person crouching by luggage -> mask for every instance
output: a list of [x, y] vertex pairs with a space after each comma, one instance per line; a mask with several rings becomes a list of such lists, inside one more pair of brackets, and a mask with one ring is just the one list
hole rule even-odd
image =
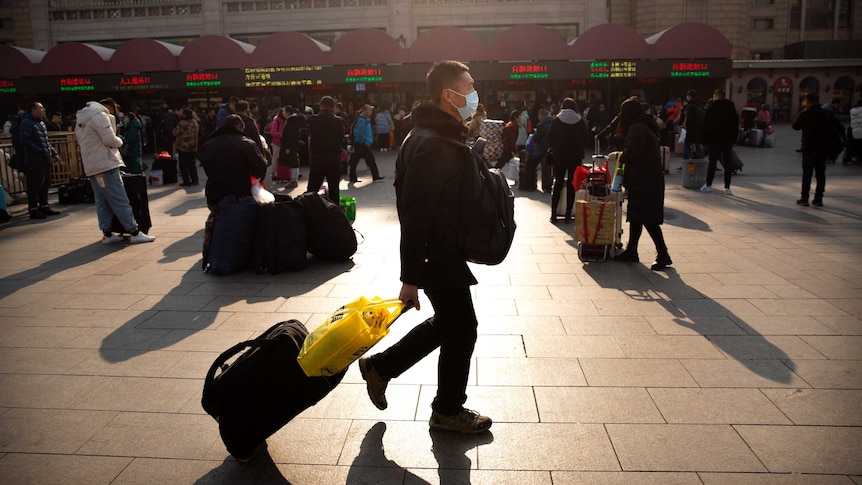
[[551, 150], [555, 158], [554, 167], [555, 179], [552, 196], [550, 223], [557, 223], [557, 208], [560, 202], [564, 185], [568, 187], [564, 222], [568, 223], [572, 221], [572, 210], [576, 195], [571, 185], [576, 168], [581, 165], [585, 155], [584, 144], [588, 136], [588, 132], [585, 121], [577, 111], [577, 106], [573, 98], [567, 98], [562, 101], [561, 110], [552, 122], [548, 134]]
[[57, 215], [61, 213], [52, 209], [48, 206], [48, 194], [50, 185], [51, 161], [59, 159], [57, 153], [48, 140], [47, 129], [44, 121], [46, 117], [46, 110], [40, 102], [34, 102], [29, 105], [29, 110], [21, 115], [21, 121], [18, 130], [20, 145], [24, 149], [25, 172], [27, 176], [27, 190], [30, 219], [44, 219], [50, 215]]
[[76, 117], [75, 134], [81, 152], [83, 168], [93, 188], [99, 226], [103, 233], [102, 244], [110, 244], [120, 242], [124, 239], [122, 235], [112, 233], [112, 220], [115, 215], [123, 227], [131, 236], [131, 243], [153, 242], [156, 238], [139, 231], [122, 179], [120, 168], [125, 166], [119, 151], [123, 142], [116, 134], [116, 117], [119, 111], [119, 105], [111, 98], [105, 98], [99, 102], [91, 101], [82, 109], [78, 111]]
[[344, 133], [342, 120], [334, 114], [335, 100], [329, 96], [324, 96], [319, 102], [320, 112], [308, 119], [309, 139], [310, 171], [306, 192], [317, 192], [321, 188], [324, 178], [327, 180], [330, 200], [336, 204], [340, 203], [340, 191], [339, 187], [341, 172], [340, 167], [343, 137]]
[[[398, 342], [384, 352], [359, 360], [360, 370], [372, 402], [379, 410], [388, 407], [385, 393], [389, 380], [397, 377], [439, 347], [438, 390], [431, 406], [430, 428], [480, 434], [491, 427], [491, 419], [463, 407], [472, 356], [477, 336], [477, 323], [469, 286], [477, 283], [457, 245], [456, 237], [458, 222], [461, 218], [460, 189], [463, 177], [471, 176], [470, 165], [475, 162], [468, 150], [458, 148], [467, 137], [463, 122], [475, 112], [478, 96], [467, 66], [457, 61], [443, 61], [433, 66], [426, 77], [433, 104], [423, 104], [413, 110], [415, 130], [431, 129], [436, 135], [453, 141], [411, 135], [405, 142], [396, 161], [396, 203], [401, 229], [401, 302], [411, 301], [419, 308], [418, 288], [423, 288], [436, 314], [417, 326]], [[413, 143], [422, 143], [418, 148], [411, 148]]]
[[174, 128], [173, 133], [176, 138], [176, 146], [179, 156], [179, 168], [183, 182], [179, 186], [190, 186], [199, 184], [198, 174], [195, 159], [198, 148], [198, 140], [199, 126], [191, 109], [187, 108], [182, 110], [181, 119], [176, 128]]
[[211, 134], [199, 150], [198, 155], [207, 177], [205, 196], [210, 213], [205, 223], [205, 231], [203, 245], [205, 254], [212, 235], [215, 219], [216, 205], [224, 198], [230, 196], [237, 198], [251, 197], [252, 177], [263, 180], [267, 170], [266, 159], [254, 141], [244, 135], [245, 125], [240, 115], [232, 114], [226, 117], [223, 125]]
[[609, 159], [614, 160], [621, 158], [624, 165], [624, 185], [628, 192], [627, 220], [630, 224], [629, 239], [626, 250], [614, 257], [614, 261], [631, 262], [639, 262], [638, 243], [645, 226], [655, 245], [658, 254], [651, 266], [651, 270], [662, 270], [672, 264], [661, 228], [663, 221], [663, 209], [665, 185], [659, 142], [660, 131], [652, 115], [645, 113], [644, 108], [635, 96], [622, 103], [620, 110], [618, 134], [625, 139], [622, 153], [616, 152], [609, 155]]
[[725, 195], [733, 195], [730, 188], [733, 170], [733, 163], [732, 158], [733, 146], [738, 136], [739, 116], [733, 102], [727, 99], [724, 90], [716, 90], [713, 95], [713, 101], [707, 109], [704, 117], [702, 141], [709, 149], [709, 160], [706, 183], [700, 188], [700, 192], [713, 192], [712, 186], [719, 159], [724, 169], [724, 177]]

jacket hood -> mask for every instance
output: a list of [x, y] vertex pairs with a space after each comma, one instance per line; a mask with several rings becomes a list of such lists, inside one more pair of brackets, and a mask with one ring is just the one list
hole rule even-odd
[[222, 126], [210, 134], [207, 140], [213, 139], [221, 136], [234, 135], [244, 136], [244, 133], [232, 127], [228, 126]]
[[644, 113], [636, 119], [632, 124], [633, 127], [636, 124], [644, 124], [652, 131], [657, 135], [661, 132], [655, 119], [652, 115]]
[[429, 128], [441, 135], [449, 137], [463, 139], [465, 136], [466, 128], [453, 117], [434, 105], [429, 103], [424, 103], [413, 110], [413, 117], [415, 125], [424, 128]]
[[582, 116], [574, 110], [570, 109], [562, 109], [557, 117], [560, 121], [566, 124], [573, 125], [577, 123], [582, 120]]
[[89, 102], [87, 102], [86, 106], [77, 112], [76, 117], [76, 124], [81, 127], [85, 127], [93, 117], [101, 113], [109, 114], [106, 107], [99, 103], [94, 101]]

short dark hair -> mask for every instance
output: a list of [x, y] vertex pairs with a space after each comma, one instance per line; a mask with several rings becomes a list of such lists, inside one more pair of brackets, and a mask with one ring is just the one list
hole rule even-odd
[[441, 101], [442, 90], [452, 87], [464, 72], [469, 72], [469, 67], [462, 62], [451, 60], [445, 60], [434, 64], [427, 74], [426, 81], [431, 97], [432, 103], [437, 104]]
[[510, 120], [515, 121], [519, 119], [521, 114], [521, 111], [517, 110], [512, 110], [510, 113]]
[[718, 96], [720, 100], [721, 99], [725, 99], [726, 98], [726, 94], [724, 90], [719, 89], [714, 91], [714, 96]]
[[812, 104], [819, 104], [820, 101], [819, 94], [815, 92], [811, 92], [806, 94], [806, 101]]
[[244, 112], [248, 111], [249, 107], [249, 106], [248, 102], [244, 101], [240, 101], [235, 104], [235, 110], [238, 112]]
[[58, 116], [62, 117], [62, 113], [58, 111], [56, 111], [51, 114], [52, 118], [54, 116]]
[[192, 110], [188, 108], [184, 108], [182, 111], [182, 119], [186, 120], [193, 119], [194, 115]]
[[32, 111], [34, 109], [36, 109], [37, 105], [41, 105], [42, 103], [38, 101], [35, 101], [28, 103], [26, 110], [28, 111]]
[[696, 90], [688, 90], [686, 94], [686, 96], [691, 96], [693, 99], [697, 97], [697, 93]]
[[340, 109], [338, 110], [342, 110], [344, 109], [343, 104], [342, 102], [338, 102], [335, 104], [335, 108]]
[[231, 96], [228, 101], [228, 103], [236, 103], [240, 101], [238, 97], [235, 96]]
[[323, 96], [318, 104], [322, 107], [323, 107], [331, 109], [335, 107], [335, 103], [333, 98], [330, 96]]
[[573, 98], [565, 98], [562, 102], [561, 109], [569, 109], [577, 111], [577, 105]]
[[230, 114], [232, 115], [227, 116], [224, 123], [224, 126], [233, 128], [241, 132], [243, 132], [245, 128], [245, 124], [241, 117], [235, 114]]
[[99, 102], [104, 106], [109, 106], [116, 107], [117, 105], [116, 101], [112, 98], [108, 97], [103, 99]]

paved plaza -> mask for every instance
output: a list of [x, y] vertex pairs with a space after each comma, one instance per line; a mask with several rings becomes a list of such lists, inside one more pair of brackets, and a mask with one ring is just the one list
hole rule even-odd
[[[484, 485], [661, 484], [862, 484], [862, 166], [829, 165], [825, 207], [798, 208], [800, 169], [799, 136], [787, 126], [778, 126], [778, 148], [736, 148], [746, 166], [734, 181], [732, 197], [683, 189], [676, 169], [667, 176], [665, 232], [674, 266], [661, 274], [648, 270], [655, 252], [647, 235], [641, 240], [641, 264], [579, 262], [570, 225], [550, 225], [547, 193], [516, 193], [517, 234], [510, 256], [499, 266], [473, 266], [480, 284], [473, 288], [480, 329], [465, 404], [493, 418], [492, 432], [472, 437], [427, 431], [436, 382], [436, 352], [389, 385], [387, 411], [374, 408], [355, 364], [337, 390], [276, 433], [248, 464], [227, 455], [215, 422], [200, 407], [203, 376], [219, 352], [285, 319], [299, 319], [314, 329], [331, 311], [361, 295], [394, 298], [399, 292], [399, 232], [393, 187], [394, 151], [378, 156], [385, 181], [373, 183], [367, 171], [360, 171], [361, 184], [341, 187], [357, 199], [356, 227], [363, 243], [349, 264], [312, 262], [306, 271], [276, 275], [245, 273], [222, 277], [202, 273], [200, 250], [207, 209], [201, 187], [150, 187], [154, 244], [102, 246], [93, 205], [60, 206], [64, 215], [34, 222], [21, 215], [0, 229], [0, 483], [103, 484], [480, 484]], [[384, 349], [432, 313], [425, 298], [421, 310], [407, 313], [374, 352]]]

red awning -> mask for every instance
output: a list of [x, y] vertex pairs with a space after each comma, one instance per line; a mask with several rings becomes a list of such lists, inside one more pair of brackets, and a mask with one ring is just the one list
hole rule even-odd
[[0, 77], [16, 79], [21, 77], [34, 76], [40, 74], [40, 63], [46, 54], [46, 52], [38, 50], [22, 48], [8, 45], [0, 45]]
[[259, 43], [254, 49], [250, 57], [250, 67], [300, 66], [307, 65], [323, 65], [328, 64], [328, 57], [329, 47], [303, 34], [295, 32], [278, 32], [272, 34]]
[[238, 41], [229, 37], [213, 35], [205, 35], [196, 39], [184, 47], [178, 58], [178, 65], [180, 70], [219, 69], [225, 69], [244, 68], [249, 66], [249, 58], [254, 49], [252, 45]]
[[640, 59], [649, 57], [649, 47], [642, 37], [633, 29], [625, 25], [619, 24], [602, 24], [589, 29], [569, 44], [568, 49], [569, 59]]
[[722, 33], [710, 25], [699, 23], [684, 23], [672, 27], [647, 38], [646, 42], [651, 45], [651, 58], [661, 59], [718, 58], [731, 58], [732, 45]]
[[445, 26], [431, 29], [423, 33], [416, 39], [408, 50], [407, 57], [407, 62], [416, 63], [431, 63], [447, 59], [453, 59], [466, 62], [475, 61], [490, 61], [491, 59], [488, 48], [474, 35], [460, 28]]
[[402, 63], [406, 56], [406, 52], [397, 41], [384, 31], [376, 30], [362, 29], [349, 32], [343, 36], [333, 45], [329, 54], [330, 62], [334, 65], [350, 65], [373, 64]]
[[141, 38], [127, 41], [120, 45], [109, 61], [109, 68], [111, 72], [122, 73], [143, 72], [176, 71], [178, 67], [178, 57], [183, 50], [182, 46], [167, 43], [151, 39]]
[[567, 45], [558, 34], [544, 27], [537, 25], [519, 25], [508, 29], [498, 35], [489, 50], [492, 58], [499, 61], [540, 60], [567, 60]]
[[101, 74], [108, 73], [108, 62], [116, 50], [77, 42], [66, 42], [57, 45], [48, 51], [40, 63], [42, 75], [56, 75]]

